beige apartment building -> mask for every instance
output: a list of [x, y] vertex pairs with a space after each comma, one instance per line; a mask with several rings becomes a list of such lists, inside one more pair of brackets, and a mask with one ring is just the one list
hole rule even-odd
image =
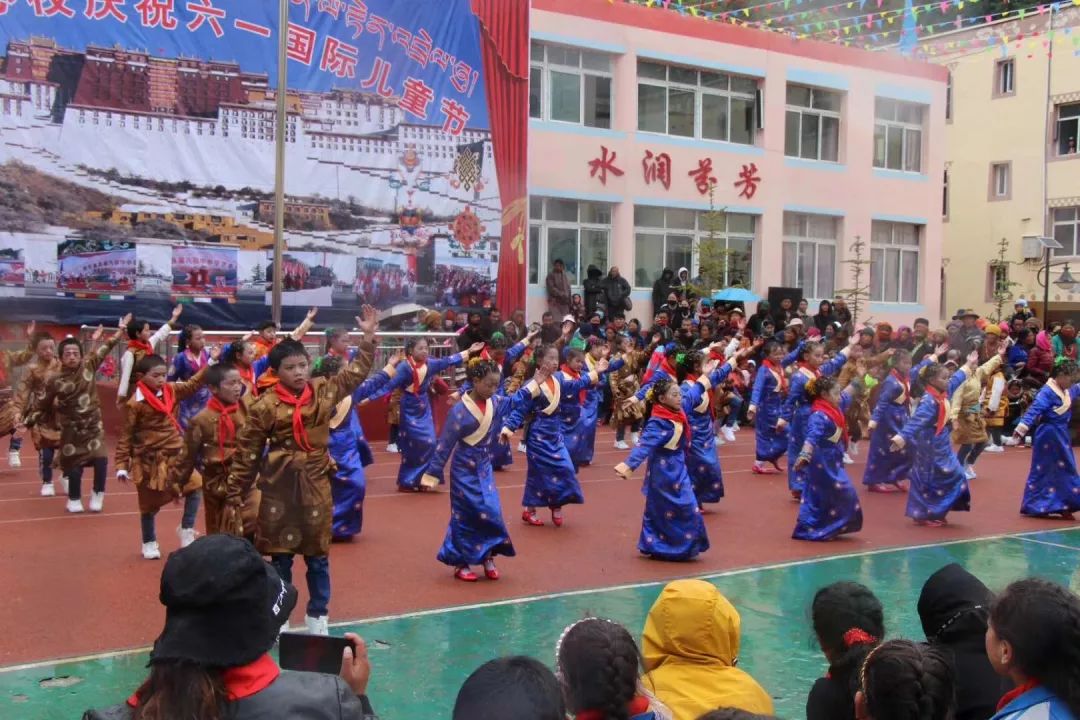
[[[973, 308], [984, 315], [993, 312], [995, 289], [1029, 301], [1036, 314], [1042, 317], [1045, 280], [1045, 238], [1054, 238], [1060, 247], [1050, 249], [1049, 317], [1080, 319], [1080, 284], [1063, 283], [1064, 270], [1080, 279], [1080, 155], [1077, 151], [1080, 126], [1080, 7], [1070, 6], [1050, 11], [1029, 10], [1024, 19], [1011, 19], [937, 36], [922, 43], [932, 61], [947, 67], [950, 73], [946, 128], [946, 158], [942, 205], [944, 225], [942, 316], [948, 318], [959, 308]], [[1007, 265], [995, 265], [1001, 239], [1008, 240]]]

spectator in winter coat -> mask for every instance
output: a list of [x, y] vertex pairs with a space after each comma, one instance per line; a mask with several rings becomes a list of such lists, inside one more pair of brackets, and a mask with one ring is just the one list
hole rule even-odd
[[586, 315], [605, 308], [605, 299], [603, 283], [603, 274], [601, 270], [594, 265], [589, 265], [586, 272], [586, 278], [583, 284], [584, 302], [585, 311]]
[[570, 312], [571, 290], [571, 281], [565, 270], [565, 265], [562, 259], [556, 259], [553, 264], [553, 268], [545, 280], [549, 307], [554, 316], [561, 317]]
[[674, 272], [669, 268], [664, 268], [660, 276], [653, 285], [652, 294], [652, 298], [653, 312], [656, 313], [663, 306], [675, 283], [674, 276]]
[[1034, 346], [1030, 349], [1025, 369], [1028, 376], [1041, 383], [1046, 381], [1049, 377], [1049, 373], [1053, 369], [1054, 359], [1050, 340], [1047, 336], [1045, 331], [1040, 331], [1036, 336]]
[[627, 280], [622, 277], [617, 266], [612, 266], [603, 282], [603, 286], [608, 315], [612, 317], [616, 317], [631, 309], [630, 297], [631, 289]]
[[813, 316], [813, 325], [824, 335], [828, 326], [835, 321], [832, 305], [828, 300], [822, 300], [819, 305], [819, 310], [817, 314]]

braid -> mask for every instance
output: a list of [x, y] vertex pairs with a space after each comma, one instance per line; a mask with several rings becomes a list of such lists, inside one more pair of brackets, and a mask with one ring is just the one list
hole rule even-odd
[[603, 655], [603, 662], [602, 667], [604, 671], [603, 686], [603, 693], [604, 703], [599, 709], [604, 711], [605, 720], [628, 720], [627, 705], [622, 689], [622, 658], [618, 651], [619, 637], [608, 636], [602, 638], [598, 649]]
[[871, 716], [876, 720], [945, 720], [951, 716], [955, 697], [955, 680], [952, 666], [944, 652], [935, 646], [917, 644], [907, 640], [893, 640], [882, 644], [868, 655], [861, 670], [860, 683]]
[[568, 706], [575, 715], [587, 710], [600, 713], [604, 720], [628, 720], [630, 704], [636, 695], [640, 661], [637, 647], [630, 633], [622, 626], [612, 621], [600, 618], [588, 618], [568, 627], [558, 644], [556, 662], [566, 692]]
[[830, 660], [830, 674], [845, 693], [845, 701], [853, 710], [855, 693], [858, 688], [858, 671], [870, 651], [879, 644], [885, 633], [883, 606], [869, 588], [855, 582], [838, 582], [820, 589], [816, 594], [811, 605], [812, 623], [820, 646]]

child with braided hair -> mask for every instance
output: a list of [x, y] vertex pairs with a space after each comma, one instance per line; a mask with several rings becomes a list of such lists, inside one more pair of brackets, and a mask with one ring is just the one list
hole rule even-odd
[[1016, 427], [1014, 438], [1019, 441], [1034, 427], [1033, 453], [1021, 505], [1021, 514], [1037, 517], [1047, 517], [1055, 515], [1067, 520], [1074, 520], [1073, 512], [1080, 510], [1080, 480], [1071, 443], [1069, 430], [1072, 404], [1080, 395], [1080, 368], [1076, 361], [1060, 357], [1052, 368], [1049, 380], [1042, 387]]
[[475, 357], [467, 363], [466, 371], [470, 388], [450, 410], [435, 450], [424, 474], [428, 484], [443, 483], [445, 465], [450, 461], [451, 515], [444, 541], [436, 559], [453, 568], [455, 579], [474, 583], [479, 579], [469, 566], [482, 565], [487, 579], [496, 580], [501, 576], [494, 563], [494, 555], [515, 556], [515, 552], [504, 521], [492, 466], [493, 444], [506, 441], [499, 436], [513, 400], [497, 394], [503, 377], [498, 362]]
[[[626, 461], [616, 466], [615, 473], [624, 479], [648, 459], [647, 471], [642, 491], [646, 498], [638, 546], [639, 552], [653, 559], [672, 561], [690, 560], [710, 547], [701, 511], [687, 467], [687, 454], [692, 444], [693, 429], [682, 404], [682, 395], [676, 382], [665, 376], [658, 379], [649, 390], [646, 411], [648, 417], [638, 444], [631, 452]], [[700, 401], [702, 386], [695, 383]]]
[[986, 638], [987, 655], [998, 674], [1010, 678], [1016, 687], [1003, 697], [992, 720], [1077, 720], [1080, 716], [1080, 597], [1066, 588], [1046, 580], [1031, 578], [1012, 583], [992, 604]]
[[950, 396], [977, 367], [978, 353], [974, 351], [968, 355], [966, 365], [950, 375], [949, 367], [933, 363], [926, 366], [919, 372], [919, 378], [926, 391], [913, 414], [891, 441], [893, 452], [899, 452], [910, 444], [914, 449], [910, 488], [905, 514], [919, 526], [941, 527], [946, 524], [946, 514], [951, 511], [968, 511], [970, 507], [970, 492], [965, 470], [958, 460], [951, 443]]
[[[194, 324], [188, 324], [181, 329], [178, 340], [177, 353], [169, 369], [168, 380], [174, 382], [183, 382], [189, 380], [210, 363], [210, 352], [206, 345], [203, 328]], [[182, 430], [186, 430], [190, 421], [205, 408], [211, 397], [209, 388], [201, 387], [194, 395], [180, 402], [178, 418]]]
[[[600, 380], [598, 384], [587, 389], [582, 395], [580, 416], [575, 434], [579, 437], [571, 455], [576, 466], [591, 465], [594, 456], [597, 427], [600, 421], [599, 412], [603, 394], [603, 387], [608, 384], [609, 373], [620, 370], [626, 362], [622, 357], [609, 361], [607, 370], [599, 374]], [[584, 367], [590, 372], [597, 372], [599, 362], [608, 357], [609, 351], [608, 347], [599, 337], [593, 336], [587, 340], [587, 349], [584, 355]]]
[[609, 619], [590, 617], [573, 623], [564, 630], [556, 645], [556, 675], [560, 681], [567, 709], [577, 720], [666, 720], [669, 716], [666, 708], [644, 690], [638, 681], [642, 663], [637, 644], [625, 627]]
[[805, 482], [801, 495], [799, 512], [793, 535], [794, 539], [817, 541], [831, 540], [843, 534], [858, 532], [862, 528], [863, 516], [858, 496], [845, 468], [843, 458], [849, 439], [845, 410], [851, 401], [851, 393], [842, 393], [837, 379], [827, 376], [812, 378], [806, 385], [806, 391], [812, 399], [811, 412], [803, 446], [795, 462], [795, 469], [805, 472]]
[[949, 657], [937, 646], [919, 644], [906, 640], [891, 640], [878, 646], [866, 657], [860, 672], [860, 688], [855, 697], [856, 717], [860, 720], [951, 720], [953, 716], [956, 678]]

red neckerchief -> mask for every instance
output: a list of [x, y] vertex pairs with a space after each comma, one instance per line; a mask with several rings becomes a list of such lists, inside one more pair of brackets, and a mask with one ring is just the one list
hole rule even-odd
[[821, 398], [816, 398], [811, 405], [811, 411], [819, 411], [826, 415], [841, 431], [844, 444], [847, 445], [849, 441], [849, 437], [846, 419], [843, 413], [836, 406]]
[[171, 422], [179, 434], [184, 434], [176, 418], [174, 413], [176, 405], [175, 395], [172, 386], [167, 383], [162, 386], [162, 392], [163, 398], [158, 398], [154, 392], [140, 380], [136, 386], [141, 392], [144, 400], [153, 410], [165, 414]]
[[304, 389], [299, 398], [279, 384], [274, 386], [274, 391], [282, 402], [293, 407], [292, 423], [293, 435], [299, 449], [306, 452], [313, 452], [314, 450], [310, 443], [303, 421], [301, 412], [303, 407], [309, 404], [314, 397], [310, 383], [305, 385]]
[[688, 445], [692, 438], [692, 433], [690, 423], [685, 411], [681, 410], [677, 413], [668, 408], [660, 403], [656, 403], [653, 407], [651, 417], [668, 420], [674, 423], [682, 423], [684, 432]]
[[1039, 686], [1038, 682], [1034, 680], [1029, 681], [1004, 694], [997, 705], [997, 711], [1000, 711], [1013, 701], [1022, 695]]
[[421, 389], [421, 380], [417, 369], [426, 365], [426, 361], [419, 363], [414, 362], [411, 357], [407, 357], [406, 360], [410, 368], [413, 380], [413, 392], [418, 395]]
[[[222, 674], [228, 701], [233, 702], [255, 695], [270, 686], [280, 676], [280, 669], [269, 654], [264, 654], [252, 663], [242, 666], [225, 669]], [[139, 699], [137, 691], [127, 701], [128, 706], [134, 708], [139, 706]]]
[[482, 400], [476, 400], [474, 401], [479, 411], [483, 414], [486, 412], [486, 408], [487, 400], [480, 399]]
[[234, 441], [236, 436], [236, 427], [231, 415], [237, 412], [240, 406], [236, 403], [229, 405], [225, 405], [216, 397], [212, 397], [207, 405], [208, 409], [219, 413], [217, 432], [219, 448], [221, 452], [222, 460], [225, 461], [225, 445]]
[[[641, 696], [636, 696], [627, 706], [627, 715], [631, 718], [641, 715], [649, 711], [650, 704], [648, 698]], [[576, 714], [577, 720], [604, 720], [608, 715], [606, 711], [598, 710], [585, 710]]]
[[775, 374], [779, 376], [779, 390], [782, 394], [787, 392], [788, 383], [786, 375], [782, 366], [773, 363], [771, 359], [766, 358], [763, 363], [763, 365]]
[[927, 386], [927, 392], [936, 402], [938, 411], [935, 435], [941, 433], [944, 428], [947, 421], [946, 404], [946, 398], [944, 393], [931, 386]]
[[720, 350], [716, 349], [711, 349], [709, 352], [709, 360], [716, 360], [721, 363], [725, 361], [725, 356]]
[[253, 367], [249, 366], [243, 366], [237, 363], [236, 368], [245, 386], [251, 391], [253, 396], [257, 397], [259, 393], [258, 391], [258, 387], [255, 380]]
[[137, 350], [140, 350], [147, 355], [154, 355], [154, 348], [146, 341], [139, 339], [132, 339], [128, 341], [127, 348], [133, 352]]
[[257, 335], [252, 342], [260, 346], [264, 349], [264, 354], [266, 354], [273, 348], [277, 341], [268, 341], [260, 335]]
[[[575, 381], [581, 378], [580, 372], [572, 370], [568, 364], [563, 363], [560, 368], [563, 373]], [[579, 402], [584, 403], [585, 401], [587, 391], [583, 390], [579, 392]]]
[[903, 389], [905, 397], [910, 397], [909, 379], [906, 374], [898, 372], [895, 368], [891, 372], [892, 376], [900, 383]]

